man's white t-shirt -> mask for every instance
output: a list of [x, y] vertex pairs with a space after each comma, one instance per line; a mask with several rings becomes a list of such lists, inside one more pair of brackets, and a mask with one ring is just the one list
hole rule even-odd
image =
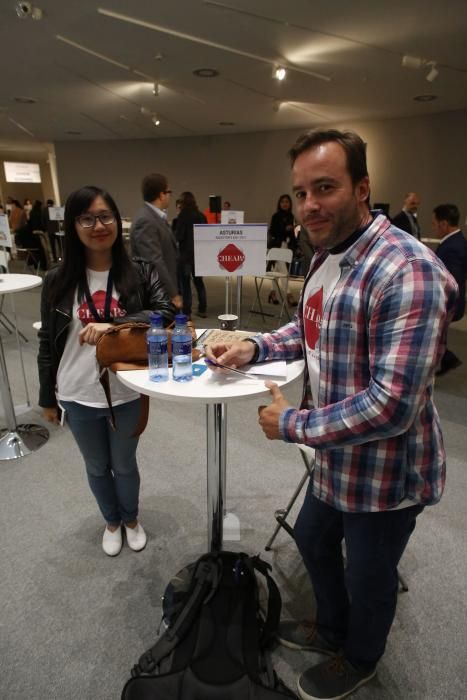
[[[87, 344], [79, 345], [79, 333], [88, 323], [96, 322], [85, 299], [79, 304], [76, 291], [75, 293], [72, 312], [72, 319], [69, 329], [64, 351], [59, 366], [57, 376], [57, 397], [59, 401], [72, 401], [88, 406], [101, 408], [108, 406], [103, 389], [99, 380], [99, 369], [96, 357], [96, 346]], [[108, 271], [95, 271], [87, 268], [87, 276], [90, 295], [99, 314], [104, 315], [104, 310], [108, 276]], [[109, 371], [110, 386], [113, 406], [139, 399], [139, 394], [126, 387], [117, 379], [113, 373]], [[113, 286], [110, 313], [112, 318], [124, 317], [127, 313], [118, 306], [119, 294]]]
[[336, 254], [330, 254], [308, 281], [305, 289], [303, 305], [303, 316], [307, 363], [314, 406], [318, 406], [319, 370], [319, 338], [324, 308], [339, 279], [341, 272], [340, 263], [347, 251]]

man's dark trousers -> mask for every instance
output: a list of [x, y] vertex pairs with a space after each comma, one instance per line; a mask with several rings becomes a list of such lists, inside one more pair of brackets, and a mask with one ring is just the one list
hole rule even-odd
[[[359, 670], [366, 671], [372, 670], [384, 652], [386, 641], [395, 614], [398, 590], [397, 566], [416, 524], [416, 517], [425, 507], [416, 505], [398, 510], [364, 513], [351, 513], [339, 511], [313, 496], [310, 482], [303, 505], [294, 528], [295, 539], [311, 579], [317, 603], [316, 621], [321, 634], [330, 641], [335, 642], [343, 648], [345, 657]], [[341, 540], [345, 538], [347, 566], [344, 571]]]

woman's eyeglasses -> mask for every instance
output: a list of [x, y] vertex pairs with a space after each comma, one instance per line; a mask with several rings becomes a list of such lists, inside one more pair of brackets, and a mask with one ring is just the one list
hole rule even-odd
[[83, 228], [94, 228], [96, 223], [97, 219], [99, 219], [100, 223], [104, 225], [109, 225], [115, 222], [115, 214], [111, 211], [103, 211], [96, 215], [90, 214], [90, 213], [81, 215], [76, 217], [75, 221]]

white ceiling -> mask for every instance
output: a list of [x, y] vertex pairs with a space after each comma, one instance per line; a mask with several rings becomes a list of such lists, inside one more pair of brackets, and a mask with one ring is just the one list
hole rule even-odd
[[[224, 3], [204, 0], [177, 0], [157, 2], [114, 0], [36, 0], [43, 13], [42, 21], [17, 18], [14, 0], [2, 0], [0, 10], [0, 49], [3, 68], [0, 97], [0, 151], [5, 141], [18, 140], [49, 142], [65, 140], [129, 139], [272, 130], [307, 126], [317, 123], [394, 118], [467, 108], [467, 1], [451, 0], [430, 5], [424, 0], [394, 0], [390, 2], [365, 0], [288, 0], [228, 0]], [[426, 62], [420, 70], [402, 67], [401, 60], [405, 54], [436, 62], [440, 74], [432, 84], [425, 79], [430, 67]], [[158, 30], [102, 15], [98, 7], [158, 26]], [[57, 35], [133, 69], [127, 70], [57, 39]], [[273, 63], [292, 66], [282, 84], [272, 78]], [[209, 67], [220, 72], [216, 79], [203, 79], [193, 76], [194, 69]], [[416, 103], [413, 96], [430, 93], [438, 96], [434, 102]], [[17, 104], [14, 97], [31, 97], [36, 104]], [[152, 78], [160, 83], [159, 96], [152, 95]], [[156, 112], [162, 124], [153, 126], [150, 113]], [[331, 80], [322, 80], [309, 73], [317, 73]], [[234, 125], [220, 126], [223, 121]]]

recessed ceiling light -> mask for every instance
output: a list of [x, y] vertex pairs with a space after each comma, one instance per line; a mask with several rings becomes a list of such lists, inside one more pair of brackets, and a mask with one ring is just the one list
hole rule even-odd
[[217, 124], [219, 124], [219, 126], [226, 127], [234, 126], [235, 124], [235, 122], [229, 121], [221, 121]]
[[67, 133], [65, 134], [72, 135], [81, 135], [82, 132], [75, 130], [69, 130], [65, 132]]
[[210, 68], [201, 68], [193, 71], [193, 75], [197, 77], [204, 78], [212, 78], [216, 77], [220, 74], [217, 70]]
[[429, 102], [433, 101], [437, 99], [437, 96], [432, 94], [423, 94], [413, 97], [414, 102], [415, 101], [422, 102]]
[[22, 104], [35, 104], [37, 101], [33, 98], [27, 97], [23, 97], [19, 96], [21, 97], [15, 97], [13, 98], [15, 102]]

